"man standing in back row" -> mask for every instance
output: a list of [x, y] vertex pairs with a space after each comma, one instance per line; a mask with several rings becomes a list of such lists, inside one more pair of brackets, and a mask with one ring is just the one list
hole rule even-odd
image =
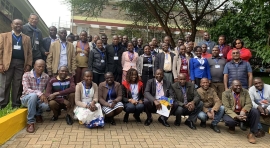
[[45, 56], [45, 52], [46, 52], [44, 48], [43, 47], [43, 42], [42, 33], [37, 27], [37, 25], [39, 21], [39, 16], [37, 14], [31, 13], [28, 19], [28, 23], [23, 26], [23, 28], [22, 33], [23, 33], [30, 37], [31, 41], [32, 53], [33, 58], [32, 65], [34, 65], [35, 61], [39, 59], [42, 59], [42, 56]]
[[217, 44], [215, 42], [210, 40], [210, 36], [208, 32], [205, 32], [203, 38], [204, 40], [199, 43], [198, 42], [198, 46], [202, 46], [204, 44], [208, 45], [207, 46], [207, 51], [208, 53], [212, 53], [212, 51], [213, 47]]
[[6, 107], [9, 102], [11, 86], [12, 88], [12, 97], [11, 95], [12, 103], [12, 108], [20, 107], [20, 100], [21, 92], [19, 88], [21, 87], [23, 73], [29, 71], [32, 65], [32, 52], [31, 47], [30, 38], [22, 33], [21, 34], [22, 28], [22, 21], [18, 19], [13, 20], [11, 26], [13, 31], [6, 33], [0, 34], [0, 109]]

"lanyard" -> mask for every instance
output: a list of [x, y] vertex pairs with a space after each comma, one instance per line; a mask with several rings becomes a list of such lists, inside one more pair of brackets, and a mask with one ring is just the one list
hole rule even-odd
[[60, 80], [58, 81], [60, 85], [60, 88], [62, 91], [65, 90], [65, 86], [63, 86], [63, 88]]
[[224, 47], [224, 45], [220, 46], [222, 45], [219, 45], [219, 49], [222, 53], [222, 51]]
[[97, 50], [101, 55], [103, 61], [104, 58], [104, 53], [98, 49]]
[[13, 33], [12, 36], [16, 39], [17, 43], [17, 45], [18, 45], [22, 37], [21, 34], [17, 39], [17, 35], [16, 37]]
[[197, 58], [198, 62], [202, 65], [201, 66], [204, 64], [204, 60], [202, 56], [201, 58]]
[[181, 57], [181, 61], [182, 60], [184, 65], [186, 65], [187, 61], [185, 56], [179, 55]]
[[90, 94], [90, 90], [92, 86], [91, 84], [88, 92], [87, 90], [86, 92], [86, 88], [85, 83], [84, 81], [83, 84], [85, 91], [85, 95], [86, 97]]
[[62, 41], [61, 45], [63, 49], [61, 50], [65, 50], [66, 48], [66, 44], [67, 46], [66, 42], [63, 43]]
[[80, 41], [80, 46], [83, 51], [85, 47], [85, 43], [82, 43], [82, 41]]
[[216, 64], [218, 64], [219, 59], [217, 58], [215, 59], [214, 59]]
[[234, 97], [236, 101], [237, 105], [239, 100], [240, 94], [238, 94], [238, 95], [234, 93]]
[[115, 46], [114, 47], [115, 56], [117, 56], [118, 48], [119, 47]]
[[267, 100], [263, 97], [264, 89], [260, 90], [262, 91], [258, 91], [259, 94], [261, 98], [261, 100]]
[[169, 54], [165, 53], [165, 59], [168, 60], [168, 55]]
[[[156, 85], [157, 87], [156, 86], [158, 93], [159, 96], [161, 89], [162, 91], [163, 85], [162, 87], [161, 83], [157, 83]], [[158, 84], [160, 84], [160, 89], [158, 89]]]
[[184, 97], [186, 97], [186, 87], [180, 87], [182, 91]]
[[111, 95], [113, 87], [112, 85], [111, 90], [108, 86], [108, 84], [106, 84], [106, 87], [110, 90], [108, 91], [109, 99], [109, 100], [113, 100], [111, 99]]
[[129, 60], [132, 61], [133, 61], [134, 55], [135, 54], [128, 51]]
[[[131, 89], [132, 95], [135, 94], [135, 90], [136, 84], [132, 84], [130, 85]], [[132, 87], [133, 86], [135, 87]]]
[[210, 41], [206, 41], [206, 42], [208, 48], [211, 41], [209, 40]]
[[37, 83], [38, 87], [41, 81], [41, 77], [38, 77], [37, 79], [36, 73], [37, 72], [33, 71], [34, 76], [36, 80], [36, 85]]

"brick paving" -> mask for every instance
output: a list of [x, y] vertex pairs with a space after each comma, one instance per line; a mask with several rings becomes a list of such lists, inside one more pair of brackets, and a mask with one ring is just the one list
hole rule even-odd
[[[57, 122], [49, 121], [53, 113], [44, 113], [44, 123], [36, 124], [36, 133], [27, 133], [24, 129], [0, 147], [7, 148], [52, 148], [80, 148], [84, 147], [99, 148], [130, 148], [134, 147], [139, 148], [158, 147], [174, 148], [172, 147], [199, 148], [216, 148], [227, 147], [225, 148], [251, 147], [270, 148], [270, 134], [266, 134], [266, 136], [262, 138], [257, 138], [257, 144], [250, 144], [247, 140], [246, 136], [249, 131], [242, 131], [238, 128], [236, 128], [236, 133], [232, 135], [227, 132], [227, 127], [224, 126], [224, 122], [218, 123], [221, 130], [220, 134], [214, 132], [209, 126], [209, 121], [206, 129], [201, 128], [199, 125], [200, 120], [196, 123], [197, 127], [196, 131], [190, 130], [184, 123], [184, 118], [180, 127], [177, 127], [173, 125], [175, 118], [174, 116], [169, 119], [168, 122], [172, 127], [167, 128], [157, 122], [158, 115], [153, 115], [154, 122], [149, 126], [145, 126], [142, 124], [136, 123], [131, 115], [128, 124], [122, 123], [123, 113], [116, 117], [116, 127], [106, 123], [104, 128], [87, 129], [83, 125], [79, 125], [77, 121], [71, 126], [66, 124], [64, 117], [65, 113], [63, 111]], [[145, 112], [141, 117], [143, 122], [146, 118]]]

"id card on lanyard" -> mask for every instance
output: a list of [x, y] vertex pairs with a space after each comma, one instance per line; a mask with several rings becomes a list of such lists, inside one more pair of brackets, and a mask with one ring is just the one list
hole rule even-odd
[[85, 44], [84, 42], [83, 44], [81, 40], [80, 42], [80, 46], [82, 50], [82, 53], [81, 51], [80, 56], [85, 56], [84, 52]]
[[22, 37], [21, 34], [17, 39], [17, 35], [16, 37], [13, 33], [12, 35], [17, 42], [16, 46], [15, 44], [13, 48], [13, 49], [17, 50], [21, 50], [21, 45], [19, 45], [20, 41]]
[[114, 60], [118, 60], [119, 59], [117, 55], [118, 51], [118, 47], [116, 45], [114, 48], [114, 54], [115, 52], [114, 59]]
[[97, 49], [98, 53], [99, 52], [101, 56], [101, 63], [104, 63], [105, 62], [104, 57], [105, 56], [103, 52], [101, 50]]

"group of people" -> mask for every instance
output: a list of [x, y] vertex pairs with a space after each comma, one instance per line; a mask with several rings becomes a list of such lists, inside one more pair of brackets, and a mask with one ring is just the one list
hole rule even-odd
[[[217, 124], [223, 119], [230, 133], [234, 133], [235, 126], [239, 125], [242, 130], [247, 130], [247, 122], [251, 128], [247, 138], [250, 143], [256, 143], [255, 137], [263, 137], [264, 133], [259, 122], [260, 115], [269, 117], [270, 86], [263, 83], [261, 78], [253, 78], [251, 66], [248, 61], [251, 57], [250, 49], [245, 48], [242, 39], [235, 39], [231, 46], [227, 45], [225, 36], [219, 36], [218, 45], [213, 41], [211, 41], [208, 33], [204, 32], [204, 40], [195, 46], [188, 35], [183, 39], [179, 39], [175, 48], [171, 47], [171, 37], [165, 36], [159, 47], [157, 39], [153, 38], [149, 43], [144, 45], [142, 38], [133, 38], [130, 43], [127, 36], [116, 35], [112, 36], [112, 44], [108, 44], [106, 35], [102, 34], [100, 39], [98, 35], [91, 36], [85, 31], [81, 31], [79, 36], [67, 38], [67, 31], [62, 28], [58, 30], [53, 25], [49, 29], [50, 36], [43, 39], [41, 31], [37, 27], [39, 17], [35, 14], [30, 14], [27, 24], [23, 25], [21, 20], [17, 19], [13, 20], [11, 26], [13, 31], [0, 34], [0, 108], [4, 108], [8, 104], [11, 90], [12, 107], [18, 107], [22, 105], [28, 108], [27, 122], [28, 124], [26, 130], [31, 133], [35, 131], [34, 122], [44, 122], [41, 115], [44, 110], [52, 110], [53, 114], [52, 121], [57, 121], [62, 109], [68, 112], [65, 118], [68, 125], [72, 125], [75, 119], [90, 128], [98, 126], [104, 127], [104, 122], [116, 125], [114, 117], [124, 111], [123, 122], [129, 123], [129, 114], [133, 113], [136, 122], [141, 122], [140, 114], [145, 111], [147, 118], [143, 124], [148, 127], [153, 121], [152, 114], [163, 108], [160, 102], [162, 97], [170, 98], [174, 101], [170, 105], [170, 115], [176, 115], [174, 125], [179, 127], [183, 116], [189, 115], [184, 123], [191, 129], [196, 129], [195, 123], [197, 119], [201, 120], [200, 126], [205, 128], [207, 119], [212, 119], [210, 127], [216, 132], [221, 133]], [[169, 117], [161, 115], [158, 120], [163, 126], [170, 127], [167, 121]]]

